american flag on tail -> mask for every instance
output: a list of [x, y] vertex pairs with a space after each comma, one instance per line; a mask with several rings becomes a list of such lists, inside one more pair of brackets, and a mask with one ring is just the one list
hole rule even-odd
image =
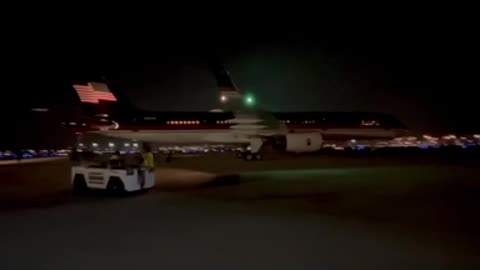
[[90, 82], [85, 85], [73, 85], [73, 86], [77, 93], [82, 103], [88, 103], [97, 104], [101, 101], [107, 101], [116, 102], [117, 100], [113, 94], [110, 91], [107, 85], [103, 83]]

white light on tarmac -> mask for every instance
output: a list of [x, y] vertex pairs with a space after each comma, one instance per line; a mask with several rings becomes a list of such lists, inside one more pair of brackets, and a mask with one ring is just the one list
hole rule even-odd
[[431, 137], [433, 136], [426, 134], [425, 134], [424, 133], [423, 138], [428, 140], [433, 138]]

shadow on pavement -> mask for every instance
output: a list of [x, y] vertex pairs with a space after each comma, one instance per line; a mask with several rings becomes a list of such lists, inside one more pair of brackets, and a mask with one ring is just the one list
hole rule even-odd
[[211, 188], [227, 186], [240, 184], [242, 181], [240, 175], [236, 174], [228, 174], [226, 175], [220, 175], [215, 177], [210, 181], [203, 183], [198, 186], [200, 188]]

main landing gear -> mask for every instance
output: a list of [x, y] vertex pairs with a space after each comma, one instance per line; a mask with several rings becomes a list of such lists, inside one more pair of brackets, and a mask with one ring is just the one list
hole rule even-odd
[[241, 152], [237, 153], [237, 157], [240, 158], [242, 158], [248, 161], [257, 160], [262, 160], [263, 158], [261, 154], [259, 153], [253, 153], [248, 151], [246, 152]]
[[260, 138], [253, 138], [250, 140], [250, 144], [247, 148], [246, 151], [238, 152], [236, 153], [236, 157], [239, 158], [243, 158], [243, 159], [248, 161], [257, 160], [262, 160], [263, 158], [261, 154], [259, 152], [263, 144], [263, 140]]

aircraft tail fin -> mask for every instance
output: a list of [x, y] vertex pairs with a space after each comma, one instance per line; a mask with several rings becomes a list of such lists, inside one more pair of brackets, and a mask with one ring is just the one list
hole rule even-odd
[[82, 104], [83, 112], [87, 117], [95, 117], [101, 115], [105, 115], [109, 116], [113, 114], [127, 114], [137, 110], [135, 106], [120, 94], [112, 92], [109, 87], [109, 83], [104, 79], [105, 82], [94, 82], [92, 81], [75, 84], [73, 86]]
[[217, 87], [219, 91], [219, 99], [220, 105], [223, 110], [232, 111], [237, 111], [243, 109], [243, 97], [238, 87], [237, 87], [229, 73], [222, 64], [217, 62], [215, 63], [210, 63], [211, 69], [216, 80]]
[[73, 87], [77, 93], [82, 103], [98, 104], [102, 101], [109, 102], [116, 102], [118, 101], [114, 94], [110, 90], [107, 85], [108, 84], [97, 82], [89, 82], [85, 84], [74, 84]]
[[217, 87], [222, 91], [234, 91], [239, 92], [238, 88], [233, 81], [229, 73], [222, 64], [218, 63], [211, 63], [210, 65], [213, 73], [215, 77], [217, 83]]

